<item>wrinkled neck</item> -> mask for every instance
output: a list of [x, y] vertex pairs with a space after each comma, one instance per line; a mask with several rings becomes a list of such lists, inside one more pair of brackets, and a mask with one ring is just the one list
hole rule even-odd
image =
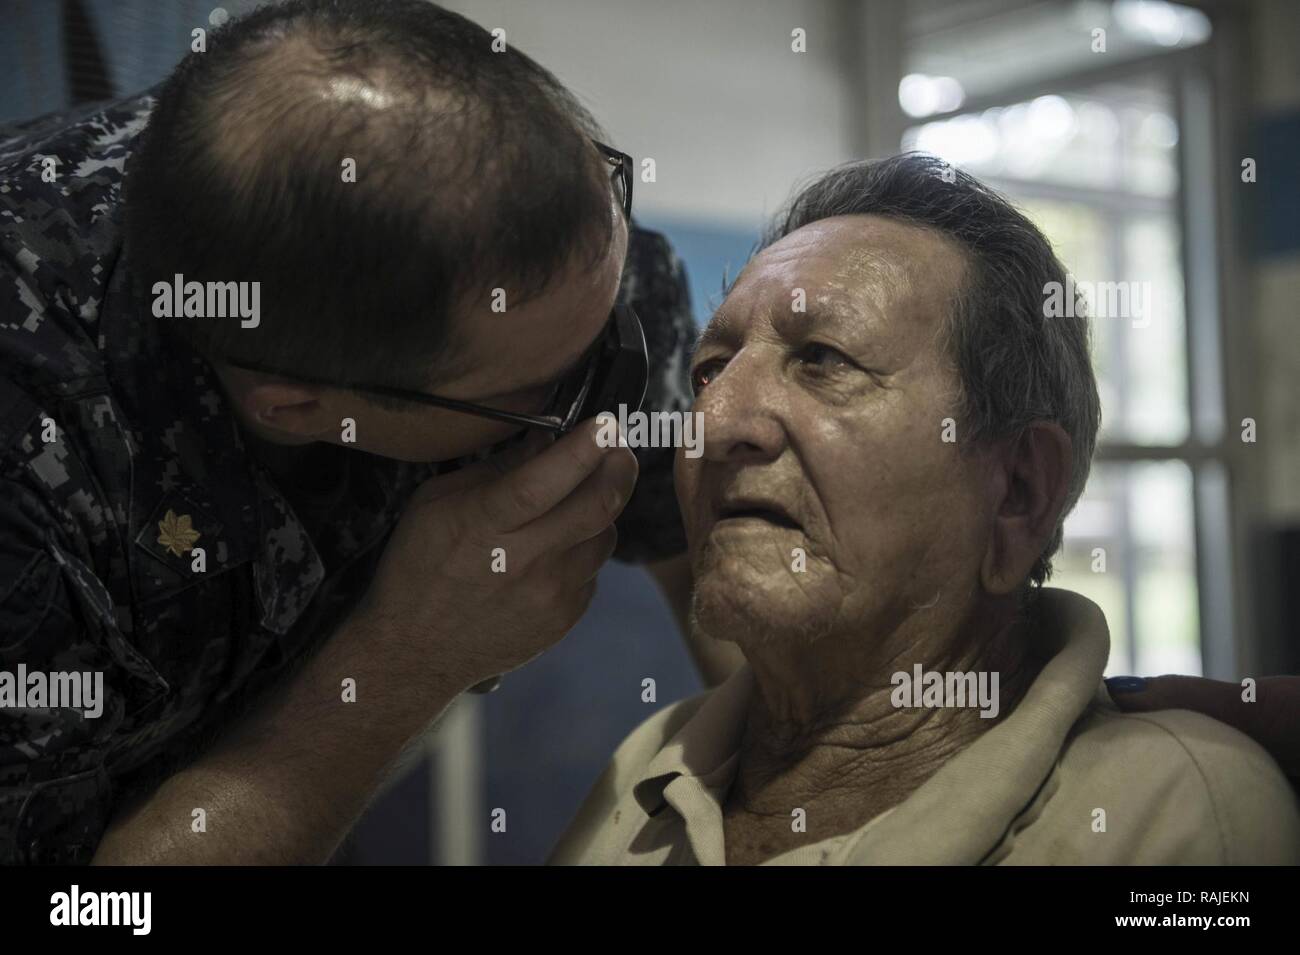
[[[746, 648], [755, 679], [732, 799], [752, 812], [789, 815], [790, 806], [841, 799], [851, 805], [861, 804], [864, 791], [872, 793], [875, 808], [902, 800], [946, 762], [1013, 710], [1040, 666], [1030, 649], [1030, 622], [1019, 616], [1014, 598], [979, 601], [962, 611], [936, 606], [823, 641]], [[961, 681], [961, 689], [978, 688], [963, 701], [947, 691], [959, 674], [975, 674]], [[933, 675], [937, 674], [942, 686], [936, 696]], [[925, 682], [916, 685], [917, 665]]]

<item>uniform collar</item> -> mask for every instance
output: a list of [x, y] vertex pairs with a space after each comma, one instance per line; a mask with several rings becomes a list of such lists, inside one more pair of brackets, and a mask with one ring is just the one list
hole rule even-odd
[[[1041, 796], [1069, 731], [1090, 704], [1110, 706], [1102, 678], [1109, 651], [1109, 635], [1104, 615], [1096, 604], [1082, 595], [1058, 588], [1042, 588], [1038, 599], [1039, 627], [1043, 633], [1061, 635], [1061, 648], [1045, 665], [1015, 710], [947, 763], [903, 802], [858, 830], [783, 854], [769, 861], [774, 864], [976, 864], [997, 847], [1014, 819]], [[671, 806], [683, 819], [698, 862], [722, 864], [721, 807], [736, 773], [749, 702], [754, 691], [753, 672], [747, 663], [705, 698], [700, 707], [654, 756], [633, 787], [634, 797], [647, 816], [656, 817]]]

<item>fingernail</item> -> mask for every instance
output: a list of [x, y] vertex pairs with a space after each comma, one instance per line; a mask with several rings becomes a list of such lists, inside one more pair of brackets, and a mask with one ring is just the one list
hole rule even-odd
[[1105, 680], [1108, 690], [1115, 693], [1123, 693], [1140, 692], [1146, 689], [1147, 683], [1145, 678], [1130, 676], [1110, 677]]

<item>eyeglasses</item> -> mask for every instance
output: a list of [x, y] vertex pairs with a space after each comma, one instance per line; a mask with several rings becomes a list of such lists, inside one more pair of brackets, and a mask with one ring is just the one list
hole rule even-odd
[[621, 203], [623, 209], [630, 222], [632, 206], [633, 180], [633, 161], [631, 156], [605, 144], [592, 140], [593, 145], [599, 150], [607, 163], [614, 167], [611, 176], [613, 188]]
[[[344, 383], [284, 372], [253, 361], [226, 359], [228, 365], [252, 371], [281, 376], [302, 382], [340, 388], [432, 406], [525, 427], [538, 428], [564, 435], [579, 423], [605, 410], [616, 411], [619, 404], [626, 404], [629, 414], [639, 409], [648, 383], [648, 360], [643, 329], [632, 307], [616, 305], [599, 335], [572, 370], [555, 385], [541, 415], [523, 414], [412, 390], [382, 385]], [[593, 140], [594, 144], [612, 168], [612, 186], [627, 216], [631, 215], [632, 183], [632, 160], [629, 155]]]
[[227, 359], [227, 364], [243, 369], [290, 378], [298, 381], [384, 396], [446, 409], [511, 424], [564, 434], [586, 419], [606, 410], [617, 411], [619, 403], [627, 405], [629, 414], [639, 409], [648, 383], [648, 358], [643, 331], [638, 318], [630, 306], [618, 305], [613, 310], [604, 328], [573, 369], [556, 384], [541, 415], [523, 414], [412, 390], [380, 385], [345, 383], [280, 371], [253, 361]]

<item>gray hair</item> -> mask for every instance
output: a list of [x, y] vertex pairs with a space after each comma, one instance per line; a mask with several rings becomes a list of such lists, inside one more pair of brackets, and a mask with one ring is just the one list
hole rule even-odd
[[959, 445], [962, 450], [1003, 438], [1018, 438], [1032, 421], [1058, 422], [1072, 440], [1072, 463], [1068, 495], [1052, 537], [1028, 577], [1038, 587], [1051, 577], [1052, 557], [1062, 545], [1064, 521], [1086, 485], [1102, 415], [1090, 356], [1090, 331], [1082, 299], [1076, 298], [1073, 317], [1046, 317], [1044, 304], [1047, 282], [1069, 290], [1066, 270], [1041, 232], [1003, 197], [963, 171], [925, 154], [910, 153], [875, 162], [853, 162], [834, 168], [800, 190], [764, 233], [760, 249], [810, 223], [840, 215], [877, 215], [931, 228], [957, 242], [969, 255], [968, 279], [954, 302], [942, 332], [943, 345], [956, 367], [961, 382]]

